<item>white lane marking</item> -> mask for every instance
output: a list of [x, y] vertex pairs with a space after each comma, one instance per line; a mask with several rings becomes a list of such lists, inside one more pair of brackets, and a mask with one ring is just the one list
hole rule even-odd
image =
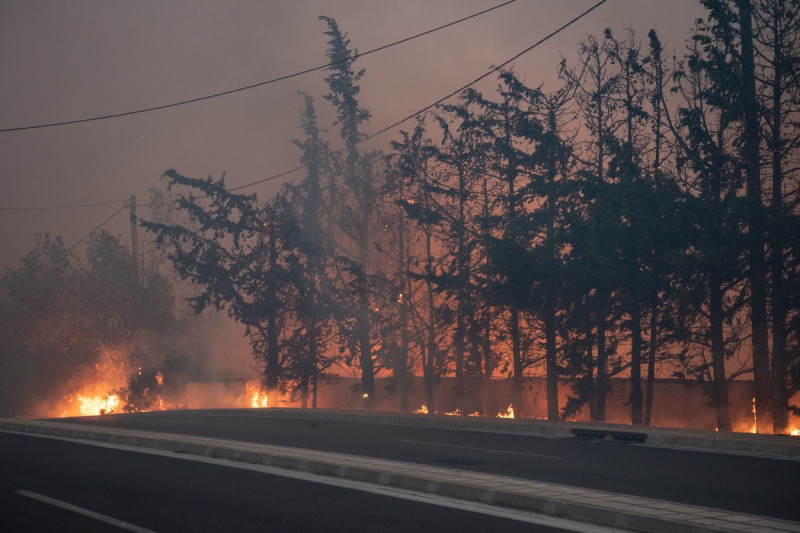
[[80, 514], [125, 530], [140, 533], [156, 533], [151, 530], [137, 526], [121, 520], [105, 515], [56, 499], [26, 490], [17, 490], [16, 493], [26, 497], [40, 501], [75, 513]]
[[176, 419], [168, 418], [148, 418], [148, 421], [164, 422], [168, 422], [170, 423], [174, 422], [178, 423], [197, 424], [205, 424], [205, 421], [187, 420]]
[[[66, 441], [81, 444], [160, 456], [175, 459], [192, 461], [245, 470], [317, 483], [364, 492], [398, 498], [492, 516], [580, 533], [626, 533], [628, 530], [586, 523], [529, 512], [490, 506], [482, 503], [465, 501], [427, 493], [419, 492], [324, 476], [263, 465], [259, 465], [172, 452], [97, 441], [91, 441], [55, 436], [37, 435], [3, 430], [2, 432], [19, 434], [24, 436]], [[144, 533], [148, 530], [139, 530]]]
[[422, 441], [403, 439], [394, 439], [395, 441], [434, 446], [481, 451], [495, 453], [509, 454], [555, 459], [564, 460], [565, 458], [560, 456], [541, 454], [537, 454], [525, 452], [508, 451], [475, 447], [464, 446]]

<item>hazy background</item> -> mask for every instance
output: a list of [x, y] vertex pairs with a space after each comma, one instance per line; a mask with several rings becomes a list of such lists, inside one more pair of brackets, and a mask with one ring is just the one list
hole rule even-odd
[[[0, 128], [64, 121], [161, 105], [253, 84], [326, 63], [324, 25], [317, 16], [333, 16], [358, 50], [365, 51], [496, 5], [500, 0], [285, 0], [255, 1], [140, 0], [135, 2], [100, 0], [54, 1], [4, 0], [0, 5]], [[325, 90], [323, 71], [200, 103], [133, 116], [53, 128], [0, 133], [0, 208], [55, 206], [119, 200], [116, 204], [76, 209], [23, 211], [0, 210], [0, 272], [15, 267], [24, 253], [32, 248], [34, 233], [60, 234], [69, 247], [117, 210], [131, 193], [145, 204], [149, 187], [159, 186], [159, 177], [168, 167], [195, 178], [227, 172], [227, 182], [235, 187], [297, 166], [298, 154], [290, 139], [299, 137], [298, 114], [302, 101], [297, 90], [314, 95], [335, 146], [339, 141], [321, 97]], [[365, 131], [374, 132], [447, 94], [520, 51], [596, 2], [592, 0], [521, 0], [458, 25], [363, 58], [356, 64], [366, 69], [360, 100], [374, 115]], [[605, 5], [516, 62], [516, 70], [531, 84], [552, 83], [561, 54], [571, 60], [579, 41], [608, 27], [619, 31], [632, 26], [643, 40], [652, 26], [680, 54], [694, 20], [703, 14], [696, 0], [609, 0]], [[129, 243], [127, 209], [105, 226]], [[282, 181], [301, 178], [301, 173], [243, 190], [265, 194]], [[375, 147], [386, 147], [393, 134], [387, 133], [372, 142]], [[489, 78], [477, 87], [491, 91], [497, 82]]]

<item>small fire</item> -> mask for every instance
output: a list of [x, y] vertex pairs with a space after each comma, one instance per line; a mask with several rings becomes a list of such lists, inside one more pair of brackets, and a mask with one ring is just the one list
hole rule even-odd
[[254, 392], [250, 400], [250, 406], [254, 408], [264, 407], [268, 407], [268, 396], [265, 394], [261, 394], [258, 392]]
[[511, 404], [510, 403], [505, 413], [498, 413], [497, 417], [502, 418], [509, 418], [513, 419], [514, 417], [514, 412], [513, 405]]
[[462, 413], [460, 409], [455, 409], [454, 411], [446, 412], [442, 413], [442, 414], [450, 416], [461, 416]]
[[268, 396], [266, 392], [262, 390], [259, 382], [255, 381], [249, 381], [246, 385], [246, 396], [249, 400], [249, 407], [254, 408], [263, 408], [268, 407]]
[[415, 413], [422, 414], [429, 414], [427, 404], [423, 403], [420, 408], [414, 411]]
[[795, 436], [800, 436], [800, 428], [796, 427], [792, 427], [790, 430], [790, 435]]

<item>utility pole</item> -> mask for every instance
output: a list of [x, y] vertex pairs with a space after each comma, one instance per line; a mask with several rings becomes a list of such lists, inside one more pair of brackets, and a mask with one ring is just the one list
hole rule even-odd
[[129, 201], [130, 214], [131, 232], [131, 250], [133, 271], [136, 278], [138, 279], [139, 275], [138, 268], [138, 246], [137, 231], [136, 196], [131, 194]]

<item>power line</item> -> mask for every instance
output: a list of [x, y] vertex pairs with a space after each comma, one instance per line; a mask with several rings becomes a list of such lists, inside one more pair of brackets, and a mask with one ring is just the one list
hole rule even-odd
[[474, 80], [425, 107], [406, 117], [366, 137], [363, 141], [369, 140], [382, 134], [420, 115], [482, 80], [534, 49], [601, 6], [609, 0], [601, 0], [588, 9], [527, 48], [502, 63], [494, 67]]
[[128, 206], [124, 205], [106, 219], [99, 225], [93, 229], [89, 232], [67, 249], [69, 252], [73, 249], [79, 244], [100, 229], [107, 223], [115, 217], [124, 209]]
[[[360, 143], [374, 138], [422, 114], [489, 76], [542, 44], [598, 8], [609, 0], [600, 0], [600, 1], [533, 44], [475, 79], [443, 97], [400, 120], [373, 133], [359, 141]], [[232, 191], [239, 190], [277, 179], [303, 169], [308, 165], [301, 165], [291, 169], [263, 178], [228, 189]], [[0, 210], [34, 210], [57, 209], [82, 206], [77, 205], [73, 206], [57, 206], [37, 208], [0, 208]], [[174, 201], [154, 202], [140, 205], [144, 207], [176, 202]], [[357, 55], [346, 60], [354, 59], [380, 49], [375, 49], [369, 52]], [[490, 9], [496, 9], [511, 2], [506, 2]], [[123, 201], [123, 200], [103, 202], [109, 204]], [[85, 205], [85, 206], [102, 205], [102, 203]], [[382, 49], [394, 45], [385, 45]], [[471, 16], [476, 16], [489, 10]], [[415, 37], [410, 37], [405, 40], [409, 40]], [[454, 21], [451, 25], [459, 21]]]
[[492, 7], [437, 27], [402, 39], [343, 59], [265, 81], [196, 98], [130, 111], [66, 121], [41, 124], [0, 129], [0, 133], [62, 126], [97, 121], [150, 112], [186, 105], [249, 90], [289, 79], [324, 69], [344, 62], [353, 61], [361, 57], [395, 46], [449, 27], [490, 12], [515, 2], [517, 0], [509, 0]]
[[[493, 68], [472, 81], [430, 104], [398, 121], [375, 132], [360, 140], [359, 143], [372, 139], [422, 114], [484, 79], [542, 44], [598, 8], [609, 0], [601, 0], [586, 10], [536, 42], [530, 46]], [[231, 191], [249, 187], [279, 178], [305, 168], [308, 165], [300, 165], [298, 167], [229, 189]]]
[[111, 200], [109, 201], [104, 201], [92, 203], [47, 206], [29, 207], [0, 207], [0, 211], [29, 211], [52, 210], [93, 207], [120, 203], [124, 203], [124, 200]]

